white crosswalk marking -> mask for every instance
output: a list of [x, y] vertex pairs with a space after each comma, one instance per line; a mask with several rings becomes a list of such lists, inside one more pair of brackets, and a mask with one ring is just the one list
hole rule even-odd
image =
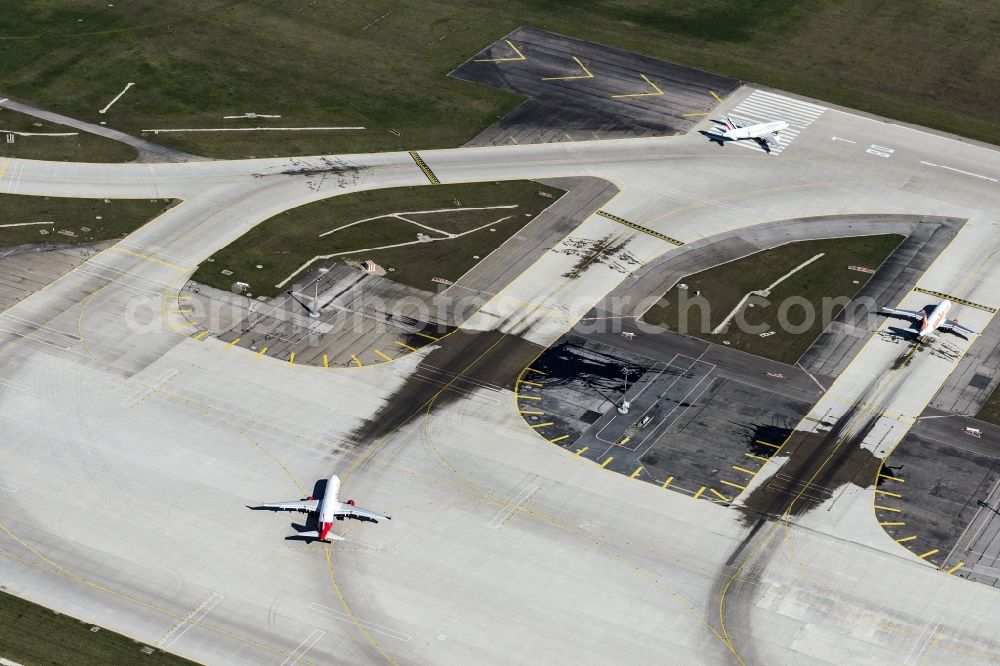
[[[772, 154], [780, 154], [794, 139], [799, 133], [823, 114], [828, 108], [788, 97], [755, 89], [752, 94], [737, 105], [729, 114], [736, 121], [742, 124], [752, 124], [784, 120], [790, 127], [780, 132], [780, 144], [771, 148]], [[730, 144], [763, 152], [763, 148], [755, 141], [735, 141]]]

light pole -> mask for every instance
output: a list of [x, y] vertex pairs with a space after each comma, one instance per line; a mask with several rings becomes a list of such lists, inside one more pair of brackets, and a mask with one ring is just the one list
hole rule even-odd
[[627, 378], [631, 371], [627, 366], [621, 370], [624, 376], [624, 387], [623, 394], [622, 403], [620, 407], [618, 407], [618, 412], [622, 414], [628, 414], [629, 410], [630, 403], [625, 399], [627, 396]]

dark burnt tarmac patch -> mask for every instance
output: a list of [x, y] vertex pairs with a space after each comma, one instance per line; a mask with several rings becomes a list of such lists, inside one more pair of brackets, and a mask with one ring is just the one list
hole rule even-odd
[[624, 249], [631, 238], [626, 237], [609, 235], [599, 239], [567, 239], [564, 243], [564, 248], [559, 251], [566, 255], [579, 257], [577, 261], [571, 269], [561, 276], [572, 280], [578, 277], [591, 266], [597, 264], [602, 264], [607, 266], [618, 273], [627, 274], [640, 263], [631, 253]]
[[512, 390], [520, 373], [542, 351], [541, 347], [518, 336], [497, 331], [471, 331], [460, 329], [440, 341], [440, 346], [430, 352], [407, 378], [405, 382], [374, 415], [352, 433], [351, 438], [357, 446], [366, 446], [392, 433], [429, 407], [439, 407], [468, 398], [480, 390]]

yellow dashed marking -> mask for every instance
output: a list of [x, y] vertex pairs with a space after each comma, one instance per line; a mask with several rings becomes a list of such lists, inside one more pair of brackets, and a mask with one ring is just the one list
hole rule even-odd
[[919, 555], [918, 556], [919, 558], [924, 559], [941, 551], [940, 550], [936, 548]]
[[292, 352], [289, 357], [288, 361], [289, 365], [293, 365], [296, 354]]
[[673, 476], [669, 476], [663, 483], [661, 487], [665, 489], [669, 486], [674, 479], [674, 477]]
[[874, 509], [899, 513], [902, 511], [901, 510], [897, 508], [889, 507], [878, 505], [874, 505]]
[[758, 460], [765, 461], [765, 462], [769, 460], [769, 458], [752, 454], [750, 453], [743, 454], [747, 457]]
[[564, 440], [569, 438], [569, 435], [564, 435], [548, 440], [552, 443], [557, 443]]
[[635, 478], [643, 471], [643, 467], [639, 466], [630, 476], [630, 478], [634, 479]]
[[905, 525], [905, 522], [901, 521], [884, 521], [880, 522], [880, 526], [901, 526]]
[[545, 413], [542, 411], [533, 411], [519, 410], [519, 413], [523, 415], [542, 415]]
[[193, 340], [200, 341], [210, 334], [210, 330], [204, 330], [197, 334], [198, 335], [193, 336]]
[[912, 536], [909, 536], [897, 539], [895, 540], [899, 543], [904, 543], [909, 541], [914, 540], [917, 538], [915, 535], [910, 535]]
[[883, 478], [897, 482], [902, 483], [904, 483], [904, 479], [880, 473], [878, 476], [881, 478]]
[[729, 481], [720, 479], [720, 482], [729, 486], [737, 488], [741, 490], [745, 490], [745, 486], [740, 485]]
[[581, 447], [583, 448], [577, 450], [575, 453], [576, 456], [580, 456], [590, 448], [588, 447]]
[[420, 332], [416, 332], [415, 334], [421, 337], [428, 339], [432, 341], [437, 341], [441, 338], [436, 337]]
[[259, 351], [258, 351], [255, 358], [258, 360], [265, 354], [268, 349], [268, 347], [264, 347]]
[[434, 173], [416, 151], [409, 151], [409, 154], [416, 164], [423, 172], [431, 184], [440, 184], [440, 182]]
[[544, 375], [548, 374], [547, 373], [543, 371], [530, 367], [529, 367], [525, 369], [527, 370], [525, 371], [529, 371]]
[[715, 99], [718, 103], [723, 103], [723, 101], [721, 97], [714, 91], [709, 90], [710, 93]]
[[748, 474], [752, 476], [756, 474], [756, 472], [736, 465], [732, 465], [732, 468], [738, 471]]
[[389, 356], [378, 349], [373, 349], [374, 352], [383, 358], [388, 361], [392, 361], [392, 357]]
[[328, 369], [329, 365], [329, 360], [328, 355], [324, 354], [323, 357], [323, 367]]
[[898, 493], [896, 493], [888, 491], [877, 489], [875, 491], [876, 494], [880, 494], [893, 497], [899, 498], [902, 496]]
[[632, 222], [603, 210], [597, 210], [596, 214], [635, 230], [665, 241], [678, 246], [683, 246], [683, 242]]
[[610, 463], [613, 459], [614, 458], [610, 456], [600, 465], [602, 468], [606, 468]]
[[963, 299], [944, 293], [921, 288], [917, 287], [914, 291], [939, 298], [948, 300], [954, 303], [981, 310], [993, 314], [997, 313], [997, 309], [976, 303]]
[[953, 574], [963, 567], [965, 563], [964, 561], [960, 561], [960, 562], [947, 570], [946, 573], [951, 574]]
[[235, 338], [226, 345], [224, 349], [225, 350], [227, 351], [237, 344], [240, 340], [240, 338]]
[[538, 428], [550, 426], [554, 424], [554, 422], [544, 422], [546, 423], [530, 424], [531, 429], [532, 428]]
[[707, 488], [703, 486], [693, 495], [693, 499], [699, 499], [706, 489]]
[[352, 354], [351, 357], [357, 367], [363, 367], [363, 365], [356, 355]]
[[544, 385], [542, 384], [537, 382], [533, 382], [519, 379], [517, 382], [519, 384], [524, 384], [537, 387], [541, 387]]
[[755, 443], [774, 448], [775, 449], [780, 449], [781, 447], [782, 446], [760, 440], [755, 440]]
[[515, 394], [516, 399], [538, 400], [542, 400], [540, 396], [535, 396], [519, 394]]
[[418, 349], [402, 342], [397, 340], [396, 344], [412, 352], [416, 352], [417, 350]]

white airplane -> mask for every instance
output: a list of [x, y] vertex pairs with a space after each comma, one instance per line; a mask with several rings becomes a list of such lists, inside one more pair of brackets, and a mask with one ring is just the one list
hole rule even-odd
[[326, 542], [333, 540], [344, 540], [341, 536], [330, 533], [333, 521], [348, 518], [377, 523], [381, 520], [391, 520], [391, 517], [355, 506], [354, 500], [340, 503], [338, 495], [341, 483], [338, 475], [333, 475], [328, 482], [322, 499], [311, 497], [305, 499], [261, 504], [253, 509], [263, 509], [275, 511], [296, 511], [304, 513], [316, 513], [318, 531], [299, 532], [297, 536], [307, 539], [311, 538]]
[[933, 336], [936, 331], [963, 333], [979, 336], [979, 332], [970, 329], [959, 324], [958, 320], [947, 319], [947, 314], [952, 303], [947, 300], [943, 300], [931, 309], [929, 313], [925, 310], [915, 311], [886, 308], [881, 309], [883, 313], [907, 318], [920, 323], [920, 327], [916, 337], [921, 340]]
[[754, 140], [765, 150], [769, 152], [771, 146], [777, 146], [780, 142], [780, 131], [787, 129], [789, 125], [784, 121], [776, 121], [754, 124], [742, 124], [734, 120], [727, 114], [722, 125], [716, 125], [712, 131], [706, 133], [709, 137], [721, 144], [725, 141]]

